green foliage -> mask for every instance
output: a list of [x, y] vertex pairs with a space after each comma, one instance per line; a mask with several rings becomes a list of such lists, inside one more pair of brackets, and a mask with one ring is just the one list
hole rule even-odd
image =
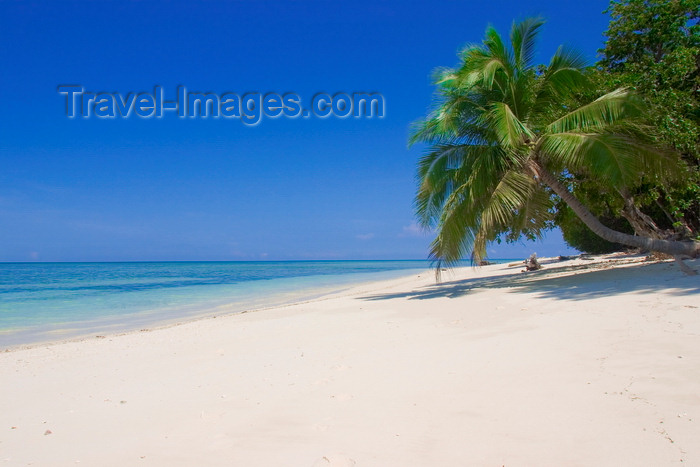
[[600, 65], [612, 71], [628, 71], [648, 69], [678, 53], [683, 55], [683, 49], [694, 48], [700, 46], [698, 19], [700, 15], [700, 2], [696, 0], [612, 0], [609, 8], [605, 12], [611, 14], [611, 21], [605, 35], [608, 39], [604, 50], [605, 56]]
[[[619, 216], [619, 212], [623, 207], [623, 203], [619, 195], [595, 182], [591, 182], [589, 177], [582, 177], [568, 176], [565, 181], [570, 190], [581, 202], [590, 207], [591, 211], [604, 225], [617, 231], [629, 234], [634, 234], [633, 230], [627, 221]], [[596, 254], [608, 253], [623, 250], [625, 246], [615, 243], [608, 242], [591, 231], [563, 201], [559, 200], [556, 204], [555, 224], [562, 230], [564, 240], [571, 246], [585, 253]]]
[[[575, 214], [568, 206], [563, 205], [557, 210], [556, 221], [557, 225], [561, 226], [564, 240], [572, 247], [582, 252], [593, 254], [603, 254], [618, 251], [625, 249], [624, 245], [608, 242], [591, 231]], [[625, 220], [612, 216], [599, 216], [599, 219], [607, 226], [615, 230], [622, 231], [630, 230], [629, 225]]]
[[[609, 27], [605, 34], [607, 38], [600, 62], [586, 73], [593, 86], [579, 97], [583, 103], [600, 94], [623, 87], [635, 90], [642, 100], [646, 109], [647, 134], [651, 138], [681, 154], [685, 163], [678, 176], [671, 180], [662, 180], [650, 174], [659, 172], [652, 170], [637, 183], [627, 186], [627, 192], [634, 197], [636, 205], [662, 229], [676, 231], [678, 236], [697, 237], [700, 231], [700, 105], [698, 98], [700, 87], [700, 27], [697, 20], [700, 15], [700, 0], [614, 0], [607, 11], [611, 16]], [[628, 222], [619, 215], [623, 207], [619, 194], [606, 191], [606, 184], [591, 174], [574, 170], [576, 176], [575, 193], [609, 227], [622, 231], [629, 230]], [[570, 216], [557, 216], [556, 222], [571, 245], [581, 249], [582, 242], [594, 243], [589, 248], [597, 248], [596, 240], [580, 240], [590, 233]]]
[[[599, 89], [611, 89], [626, 86], [636, 90], [648, 107], [648, 122], [656, 138], [681, 153], [687, 165], [682, 182], [665, 187], [646, 179], [648, 186], [644, 192], [657, 196], [642, 201], [643, 210], [652, 210], [659, 203], [679, 221], [683, 221], [697, 234], [700, 230], [700, 127], [700, 0], [623, 0], [612, 1], [608, 10], [612, 19], [606, 34], [607, 40], [594, 78]], [[653, 218], [658, 222], [664, 222], [663, 216]]]
[[586, 65], [580, 53], [561, 46], [546, 66], [533, 63], [536, 37], [544, 22], [536, 18], [513, 24], [508, 45], [492, 27], [488, 28], [482, 43], [468, 46], [460, 54], [460, 65], [453, 69], [440, 69], [435, 74], [438, 95], [434, 111], [414, 128], [411, 142], [428, 143], [428, 151], [420, 160], [418, 170], [419, 187], [415, 202], [421, 224], [437, 229], [437, 236], [431, 247], [431, 256], [440, 263], [453, 264], [470, 254], [477, 263], [484, 256], [487, 243], [499, 239], [514, 240], [524, 236], [535, 239], [551, 224], [555, 199], [539, 179], [542, 170], [558, 174], [586, 174], [599, 180], [610, 192], [640, 183], [644, 174], [658, 174], [678, 172], [672, 156], [656, 150], [647, 129], [635, 119], [644, 114], [644, 104], [627, 90], [621, 88], [578, 106], [579, 97], [594, 90], [583, 72]]

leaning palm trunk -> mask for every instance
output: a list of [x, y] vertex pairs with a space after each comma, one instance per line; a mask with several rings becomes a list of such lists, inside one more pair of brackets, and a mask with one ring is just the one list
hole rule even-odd
[[537, 178], [544, 184], [553, 190], [595, 234], [610, 242], [668, 254], [675, 257], [682, 256], [697, 257], [700, 253], [700, 242], [690, 241], [674, 241], [631, 235], [616, 231], [605, 226], [552, 174], [533, 161], [531, 167]]
[[632, 227], [637, 235], [642, 236], [659, 239], [669, 238], [669, 235], [662, 231], [650, 217], [641, 211], [635, 202], [634, 198], [626, 189], [618, 190], [623, 199], [624, 207], [620, 213], [629, 223]]

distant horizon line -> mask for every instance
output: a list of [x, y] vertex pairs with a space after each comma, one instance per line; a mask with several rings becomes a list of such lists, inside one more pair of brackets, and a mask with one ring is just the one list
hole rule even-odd
[[[264, 263], [287, 262], [362, 262], [373, 261], [377, 262], [384, 261], [416, 261], [431, 262], [436, 260], [426, 259], [302, 259], [280, 260], [270, 260], [259, 259], [255, 260], [131, 260], [81, 261], [63, 260], [65, 261], [0, 261], [0, 264], [73, 264], [80, 263], [85, 264], [108, 263], [206, 263], [228, 263], [232, 262], [247, 263]], [[508, 257], [510, 258], [485, 258], [486, 260], [495, 261], [516, 260], [521, 258]], [[459, 261], [469, 262], [469, 259], [463, 259]]]

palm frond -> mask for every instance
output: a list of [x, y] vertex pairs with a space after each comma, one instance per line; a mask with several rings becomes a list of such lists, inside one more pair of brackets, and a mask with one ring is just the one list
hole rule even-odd
[[524, 123], [520, 121], [507, 104], [502, 102], [494, 102], [489, 112], [485, 117], [502, 145], [507, 148], [516, 148], [531, 140], [534, 136], [533, 134]]
[[636, 117], [640, 114], [641, 102], [625, 88], [621, 88], [602, 96], [590, 103], [577, 108], [549, 124], [546, 128], [547, 132], [554, 133], [573, 131], [588, 131], [601, 129], [616, 124], [621, 120]]
[[512, 221], [510, 235], [511, 238], [517, 238], [524, 235], [530, 238], [540, 238], [542, 234], [549, 226], [547, 223], [553, 219], [554, 215], [551, 209], [553, 203], [551, 194], [532, 178], [528, 177], [532, 184], [530, 195], [519, 208], [517, 213]]
[[436, 145], [455, 144], [483, 144], [492, 138], [492, 131], [481, 123], [474, 121], [462, 112], [446, 105], [427, 120], [415, 122], [411, 126], [411, 133], [409, 137], [409, 147], [420, 142]]
[[462, 258], [469, 255], [477, 262], [485, 257], [488, 242], [495, 240], [499, 234], [512, 230], [514, 222], [522, 232], [539, 232], [545, 225], [545, 221], [549, 219], [549, 197], [531, 178], [519, 171], [509, 170], [502, 174], [499, 180], [486, 191], [474, 190], [470, 183], [466, 183], [448, 197], [440, 218], [437, 237], [431, 246], [431, 258], [441, 260], [446, 266], [454, 265]]
[[488, 91], [495, 87], [503, 89], [503, 79], [501, 75], [505, 75], [508, 73], [509, 65], [501, 56], [495, 55], [489, 50], [482, 47], [472, 47], [464, 53], [464, 61], [461, 68], [456, 71], [456, 78], [454, 83], [457, 88], [463, 91], [468, 91], [477, 86], [481, 86]]
[[419, 182], [419, 186], [414, 203], [419, 221], [424, 227], [432, 227], [436, 225], [440, 215], [440, 211], [455, 187], [464, 186], [469, 183], [470, 189], [480, 189], [487, 184], [503, 170], [503, 166], [496, 164], [503, 159], [497, 146], [466, 145], [448, 145], [434, 146], [419, 161], [417, 178]]
[[436, 237], [431, 244], [430, 253], [430, 258], [438, 263], [438, 269], [443, 265], [452, 266], [457, 264], [460, 260], [471, 252], [476, 232], [478, 209], [472, 202], [464, 202], [469, 193], [468, 185], [463, 185], [450, 194], [446, 200], [442, 209]]
[[537, 18], [529, 18], [519, 22], [514, 22], [512, 26], [510, 37], [512, 45], [515, 62], [518, 69], [523, 71], [531, 67], [535, 54], [536, 38], [540, 29], [546, 21], [539, 17]]
[[591, 85], [589, 81], [583, 73], [586, 66], [586, 61], [584, 56], [578, 51], [562, 46], [560, 46], [542, 75], [539, 80], [536, 100], [537, 106], [545, 109], [558, 104], [575, 96], [581, 91], [589, 88]]
[[588, 174], [616, 188], [629, 187], [639, 181], [642, 176], [655, 174], [661, 177], [674, 178], [680, 171], [680, 167], [670, 153], [662, 151], [658, 147], [646, 142], [633, 126], [615, 128], [615, 132], [608, 128], [604, 132], [594, 133], [567, 132], [548, 134], [542, 137], [538, 151], [551, 169], [555, 170], [565, 168], [571, 171]]

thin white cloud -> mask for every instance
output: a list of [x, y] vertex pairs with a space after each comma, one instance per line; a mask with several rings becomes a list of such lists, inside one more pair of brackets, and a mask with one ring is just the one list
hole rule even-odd
[[398, 237], [422, 237], [430, 235], [431, 231], [420, 226], [414, 222], [406, 226], [404, 226], [401, 233], [399, 233]]
[[376, 235], [373, 233], [367, 233], [365, 234], [360, 234], [356, 235], [356, 238], [362, 240], [367, 240], [371, 239]]

